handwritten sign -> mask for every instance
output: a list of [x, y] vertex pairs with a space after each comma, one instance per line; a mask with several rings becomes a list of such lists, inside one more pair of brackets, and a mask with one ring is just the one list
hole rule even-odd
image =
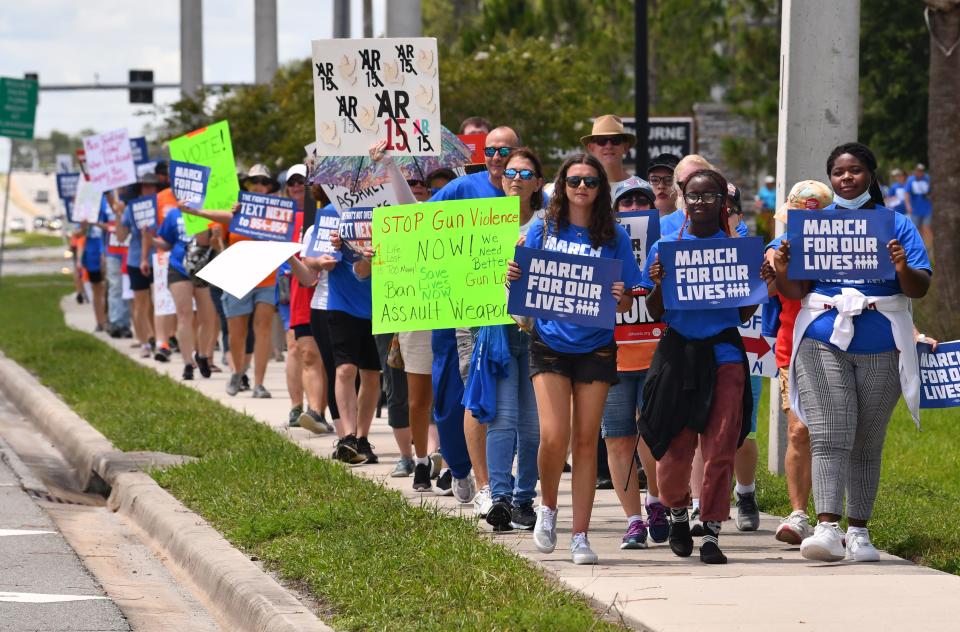
[[[203, 208], [209, 210], [229, 210], [238, 199], [239, 185], [228, 121], [221, 121], [214, 124], [191, 132], [169, 142], [170, 159], [204, 166], [211, 168]], [[210, 222], [206, 220], [188, 213], [183, 215], [187, 234], [192, 235], [205, 230]]]
[[102, 192], [131, 184], [136, 182], [136, 173], [133, 161], [127, 129], [119, 129], [108, 132], [83, 138], [86, 166], [86, 172], [90, 181], [98, 191]]
[[778, 370], [773, 346], [777, 338], [763, 336], [762, 329], [763, 310], [765, 306], [761, 305], [755, 314], [745, 323], [741, 324], [739, 328], [747, 356], [747, 360], [752, 375], [770, 378], [776, 377]]
[[370, 146], [385, 139], [388, 151], [412, 155], [439, 155], [441, 144], [439, 65], [436, 40], [432, 38], [318, 39], [312, 42], [317, 153], [326, 156], [366, 156]]
[[176, 306], [167, 283], [168, 276], [170, 251], [159, 250], [152, 255], [153, 282], [152, 287], [153, 293], [154, 315], [159, 316], [171, 315], [176, 314]]
[[762, 238], [756, 237], [742, 238], [698, 239], [660, 242], [659, 257], [666, 273], [662, 285], [664, 305], [666, 309], [714, 309], [754, 305], [768, 302], [767, 286], [759, 277], [764, 245]]
[[206, 195], [207, 187], [211, 171], [210, 167], [171, 160], [169, 166], [170, 185], [177, 200], [194, 209], [202, 209]]
[[396, 206], [398, 202], [393, 186], [389, 182], [353, 192], [347, 187], [333, 185], [335, 186], [321, 185], [322, 190], [326, 193], [327, 197], [338, 211], [359, 207], [370, 208], [386, 206]]
[[340, 217], [337, 212], [329, 209], [318, 209], [316, 217], [309, 240], [305, 246], [303, 256], [312, 257], [318, 257], [322, 255], [330, 255], [339, 261], [342, 257], [342, 253], [333, 248], [330, 239], [331, 231], [339, 229]]
[[[616, 313], [615, 339], [618, 344], [630, 344], [653, 341], [661, 338], [667, 329], [666, 325], [653, 319], [646, 308], [646, 290], [638, 289], [633, 292], [633, 302], [628, 312]], [[618, 221], [623, 226], [631, 240], [633, 251], [639, 266], [643, 269], [649, 249], [660, 238], [659, 212], [655, 210], [648, 211], [627, 211], [618, 213]]]
[[135, 225], [138, 231], [156, 226], [157, 212], [157, 198], [156, 194], [152, 194], [135, 198], [128, 202]]
[[921, 384], [921, 391], [920, 408], [943, 408], [960, 406], [960, 340], [938, 344], [936, 353], [932, 352], [929, 344], [922, 343], [917, 345], [919, 360]]
[[614, 282], [619, 279], [622, 264], [621, 260], [568, 254], [554, 251], [517, 247], [514, 259], [523, 271], [522, 278], [511, 284], [508, 310], [510, 314], [528, 316], [549, 320], [560, 320], [586, 326], [614, 329], [615, 323], [616, 303], [611, 291]]
[[57, 173], [56, 180], [58, 195], [61, 200], [71, 200], [75, 198], [79, 179], [80, 179], [80, 173]]
[[868, 210], [853, 210], [791, 211], [788, 218], [788, 233], [791, 249], [788, 277], [795, 280], [804, 279], [894, 279], [895, 270], [885, 245], [894, 237], [894, 212], [887, 209]]
[[240, 207], [234, 215], [229, 228], [230, 232], [258, 240], [291, 242], [293, 237], [296, 203], [293, 199], [270, 195], [248, 192], [241, 192], [239, 197]]
[[71, 211], [71, 218], [73, 222], [88, 222], [92, 223], [98, 221], [103, 198], [103, 192], [86, 179], [82, 177], [78, 179], [75, 199]]
[[512, 323], [507, 312], [504, 287], [506, 263], [519, 236], [519, 200], [515, 197], [496, 198], [426, 203], [373, 209], [373, 247], [377, 253], [372, 262], [373, 332], [379, 333]]
[[132, 159], [136, 166], [149, 161], [147, 142], [145, 137], [138, 137], [129, 139], [131, 149]]

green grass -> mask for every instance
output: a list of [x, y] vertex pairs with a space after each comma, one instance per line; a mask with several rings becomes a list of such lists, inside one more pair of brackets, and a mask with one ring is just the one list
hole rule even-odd
[[138, 364], [86, 334], [65, 327], [58, 302], [73, 287], [60, 276], [10, 278], [0, 288], [0, 350], [31, 371], [122, 450], [156, 450], [200, 457], [197, 462], [153, 474], [158, 482], [247, 553], [256, 556], [285, 579], [309, 590], [321, 603], [328, 621], [339, 629], [442, 630], [559, 630], [620, 629], [600, 620], [583, 598], [562, 588], [515, 554], [478, 533], [473, 522], [409, 505], [400, 494], [353, 475], [343, 465], [313, 457], [255, 420], [225, 407]]
[[[890, 422], [884, 449], [880, 488], [870, 524], [871, 538], [877, 546], [894, 554], [949, 573], [960, 574], [960, 533], [952, 519], [960, 509], [960, 479], [957, 475], [957, 455], [960, 451], [960, 409], [925, 409], [921, 411], [922, 431], [918, 432], [901, 398]], [[760, 448], [760, 463], [757, 483], [759, 504], [762, 510], [775, 515], [788, 515], [791, 510], [785, 478], [767, 472], [768, 402], [766, 383], [759, 413], [758, 441]], [[811, 498], [807, 514], [815, 515]]]
[[[65, 246], [65, 240], [61, 235], [57, 234], [32, 232], [30, 233], [21, 233], [8, 236], [8, 240], [5, 244], [5, 249], [10, 250], [19, 250], [31, 248], [48, 247]], [[19, 240], [13, 243], [9, 242], [10, 237]]]

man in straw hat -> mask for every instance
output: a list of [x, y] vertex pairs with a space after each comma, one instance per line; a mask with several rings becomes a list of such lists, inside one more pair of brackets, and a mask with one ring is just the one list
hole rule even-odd
[[587, 151], [601, 162], [607, 175], [612, 190], [630, 177], [624, 167], [623, 162], [628, 149], [635, 144], [637, 138], [633, 134], [626, 132], [619, 116], [608, 114], [596, 118], [590, 134], [582, 137], [581, 140]]

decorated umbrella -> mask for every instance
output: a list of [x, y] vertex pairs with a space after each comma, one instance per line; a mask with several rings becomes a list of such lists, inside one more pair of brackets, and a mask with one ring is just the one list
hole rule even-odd
[[[348, 187], [352, 192], [371, 187], [385, 181], [386, 176], [368, 156], [325, 156], [312, 160], [308, 157], [309, 175], [308, 181], [313, 184], [338, 185]], [[442, 127], [440, 155], [436, 156], [411, 156], [396, 152], [391, 153], [404, 176], [408, 179], [417, 179], [425, 182], [428, 174], [439, 168], [448, 168], [453, 169], [467, 165], [471, 161], [472, 152], [460, 139], [446, 128]]]

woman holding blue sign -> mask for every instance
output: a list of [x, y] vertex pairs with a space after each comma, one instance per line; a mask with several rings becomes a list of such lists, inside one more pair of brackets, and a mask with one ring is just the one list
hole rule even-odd
[[[910, 302], [927, 294], [932, 270], [920, 234], [906, 216], [894, 213], [894, 235], [885, 245], [896, 273], [891, 279], [851, 279], [790, 280], [786, 271], [790, 258], [790, 241], [784, 239], [774, 258], [777, 290], [787, 298], [802, 300], [795, 324], [790, 375], [791, 407], [810, 432], [814, 499], [819, 522], [813, 535], [802, 542], [801, 555], [819, 561], [877, 561], [880, 555], [870, 541], [867, 528], [877, 493], [886, 428], [901, 392], [915, 420], [919, 424], [919, 377]], [[827, 161], [827, 170], [835, 195], [830, 209], [884, 210], [876, 176], [877, 161], [869, 148], [856, 142], [834, 148]], [[849, 530], [844, 534], [838, 525], [843, 513], [845, 491]]]
[[722, 521], [728, 518], [730, 491], [737, 449], [750, 431], [752, 402], [745, 351], [738, 326], [753, 315], [758, 306], [711, 308], [665, 309], [662, 283], [667, 275], [659, 256], [661, 243], [685, 240], [725, 240], [733, 237], [727, 216], [728, 184], [721, 174], [709, 169], [700, 169], [686, 178], [680, 187], [688, 217], [679, 230], [665, 235], [650, 249], [641, 285], [650, 291], [646, 306], [652, 318], [666, 322], [670, 326], [658, 346], [644, 383], [640, 433], [658, 460], [657, 475], [661, 502], [671, 509], [672, 522], [669, 538], [670, 547], [676, 556], [686, 557], [692, 554], [693, 544], [687, 507], [690, 502], [690, 478], [695, 452], [699, 443], [704, 461], [703, 481], [700, 498], [700, 515], [704, 531], [700, 549], [701, 562], [720, 565], [727, 562], [718, 541]]
[[[572, 474], [573, 532], [570, 545], [572, 561], [577, 564], [596, 564], [598, 559], [587, 538], [596, 486], [597, 436], [609, 386], [617, 381], [616, 350], [612, 327], [596, 327], [538, 318], [531, 333], [530, 367], [540, 422], [540, 445], [538, 457], [542, 497], [534, 529], [534, 543], [540, 552], [549, 553], [555, 549], [558, 488], [572, 434], [573, 470]], [[622, 261], [621, 279], [613, 283], [611, 290], [619, 312], [627, 311], [633, 303], [632, 295], [624, 292], [625, 285], [632, 288], [640, 283], [641, 276], [627, 232], [616, 223], [611, 208], [610, 186], [602, 164], [587, 153], [565, 160], [558, 173], [553, 194], [544, 219], [535, 220], [528, 231], [525, 243], [527, 247]], [[515, 261], [509, 261], [507, 277], [511, 282], [520, 279], [523, 274]]]

